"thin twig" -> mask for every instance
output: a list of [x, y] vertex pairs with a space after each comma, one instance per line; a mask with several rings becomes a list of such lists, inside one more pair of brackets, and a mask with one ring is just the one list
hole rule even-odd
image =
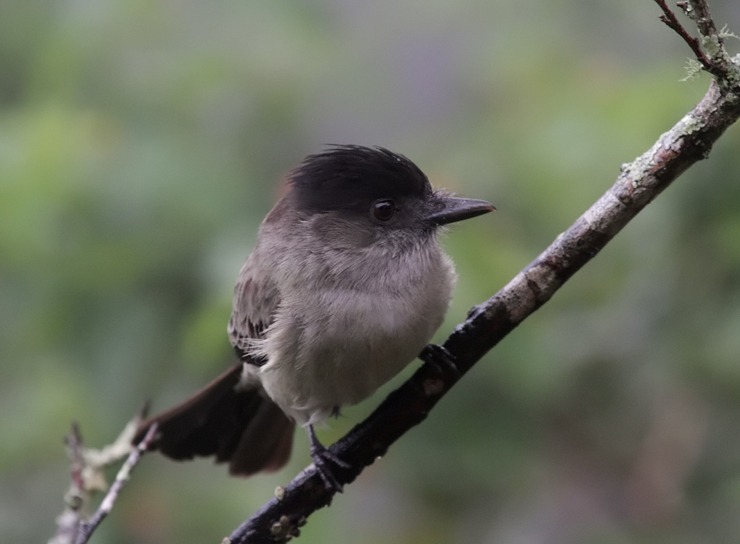
[[125, 427], [113, 443], [100, 449], [85, 448], [79, 424], [72, 422], [71, 431], [65, 438], [65, 444], [70, 461], [70, 485], [64, 497], [66, 509], [56, 518], [57, 529], [53, 537], [49, 540], [47, 544], [74, 544], [78, 540], [85, 513], [91, 501], [92, 494], [97, 491], [108, 491], [108, 486], [103, 473], [103, 469], [129, 456], [133, 449], [131, 442], [136, 430], [149, 411], [149, 406], [147, 402], [139, 412]]
[[146, 452], [155, 436], [157, 431], [157, 424], [155, 423], [149, 429], [144, 438], [130, 453], [126, 461], [118, 472], [114, 481], [95, 514], [87, 521], [80, 522], [76, 539], [75, 544], [86, 544], [92, 534], [102, 521], [111, 511], [120, 492], [129, 479], [132, 471], [139, 461], [143, 453]]
[[691, 0], [688, 2], [677, 2], [677, 6], [681, 8], [684, 12], [697, 26], [701, 35], [708, 37], [717, 37], [721, 42], [722, 38], [717, 31], [716, 26], [711, 15], [707, 4], [705, 0]]
[[676, 16], [668, 6], [665, 0], [654, 0], [664, 13], [659, 19], [677, 33], [687, 44], [705, 70], [723, 82], [727, 78], [730, 71], [727, 63], [731, 62], [724, 48], [724, 42], [722, 36], [718, 33], [707, 4], [705, 0], [691, 0], [687, 2], [677, 2], [678, 7], [682, 9], [686, 15], [696, 23], [701, 39], [693, 37], [689, 33], [678, 20]]
[[72, 422], [70, 433], [64, 439], [70, 463], [70, 486], [64, 497], [66, 507], [62, 514], [57, 518], [57, 529], [53, 537], [49, 540], [48, 544], [73, 544], [77, 537], [80, 518], [80, 512], [84, 507], [86, 495], [83, 474], [85, 463], [83, 452], [83, 442], [78, 423]]
[[682, 37], [694, 53], [697, 59], [708, 72], [712, 73], [714, 69], [712, 62], [705, 54], [701, 47], [700, 41], [696, 38], [690, 35], [686, 29], [680, 23], [671, 9], [667, 5], [665, 0], [654, 0], [665, 13], [660, 16], [660, 20]]

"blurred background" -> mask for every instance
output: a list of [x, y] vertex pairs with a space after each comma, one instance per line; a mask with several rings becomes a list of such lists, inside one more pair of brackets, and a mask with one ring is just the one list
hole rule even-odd
[[[461, 276], [440, 341], [464, 318], [468, 308], [490, 297], [566, 228], [613, 183], [621, 163], [635, 159], [703, 97], [708, 76], [681, 83], [689, 48], [658, 20], [659, 8], [649, 0], [431, 0], [200, 1], [190, 0], [1, 0], [0, 10], [0, 542], [44, 542], [52, 535], [68, 482], [68, 463], [61, 439], [76, 419], [89, 446], [107, 445], [148, 398], [157, 410], [172, 406], [215, 376], [232, 358], [225, 331], [236, 273], [254, 243], [258, 223], [278, 197], [283, 178], [306, 155], [329, 143], [381, 144], [414, 160], [438, 186], [495, 203], [499, 212], [456, 226], [444, 240]], [[710, 154], [650, 206], [546, 305], [502, 342], [440, 403], [425, 423], [412, 431], [304, 527], [301, 543], [707, 543], [737, 541], [740, 518], [740, 130], [733, 126]], [[92, 543], [218, 542], [309, 463], [307, 438], [299, 431], [291, 464], [280, 472], [240, 481], [207, 459], [181, 464], [147, 455]], [[397, 381], [320, 432], [324, 442], [334, 441], [372, 410]], [[710, 0], [716, 22], [740, 34], [740, 3]]]

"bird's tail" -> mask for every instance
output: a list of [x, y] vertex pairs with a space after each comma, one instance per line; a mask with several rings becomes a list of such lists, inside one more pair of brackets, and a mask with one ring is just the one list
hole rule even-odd
[[176, 460], [191, 459], [196, 456], [215, 456], [217, 462], [228, 462], [230, 474], [248, 476], [257, 472], [278, 470], [286, 463], [290, 455], [295, 423], [284, 414], [258, 387], [250, 389], [237, 388], [242, 371], [242, 362], [234, 365], [208, 385], [185, 401], [171, 409], [146, 420], [140, 425], [133, 443], [141, 441], [149, 427], [156, 422], [158, 426], [157, 437], [152, 446], [166, 456]]

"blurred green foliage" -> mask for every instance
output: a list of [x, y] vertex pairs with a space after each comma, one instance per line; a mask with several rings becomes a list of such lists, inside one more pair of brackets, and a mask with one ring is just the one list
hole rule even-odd
[[[305, 155], [328, 143], [379, 144], [408, 155], [440, 186], [494, 202], [500, 211], [453, 229], [445, 243], [457, 263], [460, 280], [442, 339], [473, 305], [491, 296], [603, 193], [625, 163], [641, 153], [701, 98], [708, 84], [707, 76], [681, 84], [688, 47], [658, 21], [659, 9], [650, 1], [439, 0], [398, 2], [312, 1], [2, 0], [0, 12], [0, 542], [42, 542], [52, 534], [69, 476], [61, 438], [76, 419], [89, 445], [107, 444], [148, 397], [159, 410], [175, 403], [209, 380], [232, 356], [225, 334], [235, 273], [254, 242], [257, 226], [280, 192], [280, 180]], [[304, 528], [302, 542], [405, 543], [695, 543], [735, 541], [740, 528], [740, 130], [732, 128], [706, 160], [689, 171], [547, 304], [482, 361], [431, 414]], [[148, 455], [93, 542], [217, 542], [309, 462], [305, 437], [298, 432], [292, 463], [278, 474], [237, 481], [207, 460], [178, 464]], [[337, 438], [373, 408], [392, 383], [371, 400], [349, 410], [321, 434], [327, 442]], [[740, 33], [740, 13], [732, 0], [710, 1], [718, 23]]]

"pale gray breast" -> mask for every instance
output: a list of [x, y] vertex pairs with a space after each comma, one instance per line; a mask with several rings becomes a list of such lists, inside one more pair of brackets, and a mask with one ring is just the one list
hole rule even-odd
[[[260, 371], [263, 385], [272, 399], [300, 423], [319, 423], [343, 405], [354, 404], [368, 397], [381, 385], [393, 377], [417, 356], [441, 323], [447, 308], [455, 278], [451, 261], [439, 248], [435, 240], [431, 237], [426, 243], [414, 245], [414, 250], [393, 252], [389, 244], [368, 246], [362, 257], [332, 250], [325, 246], [318, 252], [297, 249], [294, 255], [303, 265], [278, 271], [281, 278], [292, 275], [294, 280], [284, 282], [278, 319], [261, 345], [270, 362]], [[298, 279], [308, 271], [313, 280]], [[325, 275], [316, 275], [323, 266]]]

